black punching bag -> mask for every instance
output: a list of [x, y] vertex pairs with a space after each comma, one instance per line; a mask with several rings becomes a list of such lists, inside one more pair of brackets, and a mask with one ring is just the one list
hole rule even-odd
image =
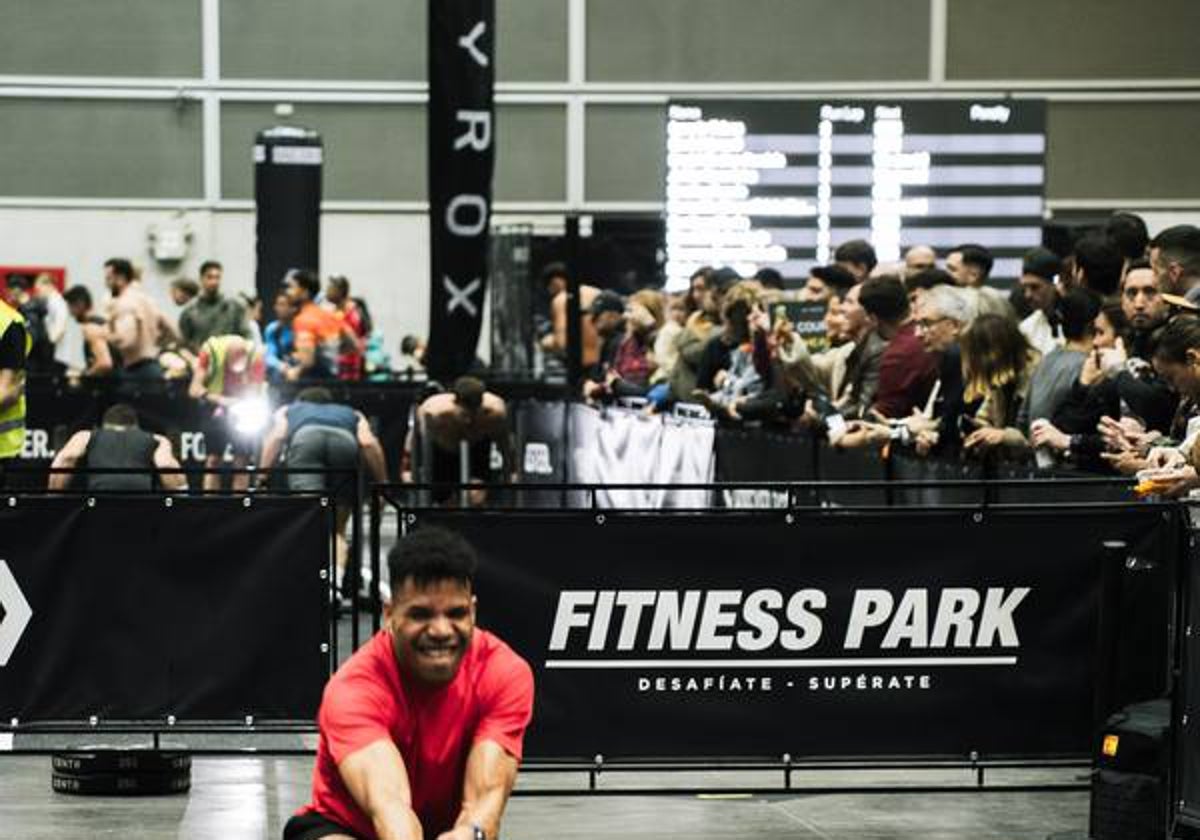
[[257, 293], [267, 313], [286, 271], [295, 268], [319, 269], [320, 204], [321, 200], [323, 148], [320, 136], [314, 130], [287, 126], [278, 126], [258, 132], [254, 146], [257, 255], [256, 284]]

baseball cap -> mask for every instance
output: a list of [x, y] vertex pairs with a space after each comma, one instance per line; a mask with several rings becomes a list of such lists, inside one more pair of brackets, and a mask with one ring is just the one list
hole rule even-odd
[[1062, 270], [1062, 264], [1060, 258], [1053, 252], [1043, 247], [1035, 247], [1026, 253], [1023, 259], [1022, 274], [1030, 274], [1052, 283]]

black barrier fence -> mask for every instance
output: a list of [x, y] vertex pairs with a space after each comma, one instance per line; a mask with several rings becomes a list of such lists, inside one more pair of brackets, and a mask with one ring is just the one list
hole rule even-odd
[[[437, 524], [461, 532], [480, 550], [479, 621], [531, 662], [537, 686], [536, 713], [525, 745], [529, 761], [583, 765], [594, 760], [691, 767], [755, 760], [883, 766], [898, 761], [920, 764], [1084, 761], [1103, 718], [1126, 702], [1162, 695], [1168, 688], [1175, 574], [1183, 521], [1176, 506], [1153, 504], [1065, 504], [1048, 508], [996, 503], [970, 508], [904, 510], [793, 507], [786, 511], [438, 510], [398, 506], [402, 531]], [[407, 488], [376, 487], [372, 505], [372, 563], [380, 561], [377, 519]]]
[[0, 719], [9, 722], [6, 733], [187, 730], [188, 725], [256, 722], [274, 731], [310, 731], [323, 684], [337, 661], [336, 636], [331, 598], [333, 506], [327, 498], [307, 495], [223, 497], [19, 494], [6, 496], [0, 508], [0, 600], [5, 614], [0, 626]]

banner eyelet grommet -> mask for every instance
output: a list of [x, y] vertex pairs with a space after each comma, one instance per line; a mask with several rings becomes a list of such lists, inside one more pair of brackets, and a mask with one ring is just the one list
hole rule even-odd
[[972, 514], [972, 521], [977, 524], [982, 522], [984, 517], [982, 512], [976, 512]]
[[86, 500], [86, 506], [89, 508], [94, 508], [97, 500], [93, 497], [88, 497]]
[[795, 518], [793, 514], [789, 513], [785, 515], [785, 522], [789, 525], [794, 524]]
[[164, 500], [164, 508], [173, 508], [174, 499], [168, 496]]
[[242, 499], [242, 506], [245, 508], [250, 508], [252, 505], [252, 499], [248, 496]]
[[176, 715], [171, 714], [166, 717], [166, 721], [168, 726], [174, 726], [176, 723]]
[[606, 519], [604, 514], [597, 514], [595, 518], [596, 524], [601, 525], [605, 524]]
[[328, 507], [328, 498], [326, 497], [321, 497], [320, 499], [320, 503], [321, 507]]
[[8, 499], [8, 507], [15, 507], [17, 503], [16, 497], [9, 496]]

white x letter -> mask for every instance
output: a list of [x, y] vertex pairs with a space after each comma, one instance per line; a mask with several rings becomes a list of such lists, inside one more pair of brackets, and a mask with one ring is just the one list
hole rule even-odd
[[481, 278], [475, 278], [463, 288], [458, 288], [448, 276], [444, 276], [444, 289], [450, 296], [447, 306], [447, 315], [451, 314], [460, 306], [473, 318], [478, 316], [478, 308], [469, 297], [481, 287]]

